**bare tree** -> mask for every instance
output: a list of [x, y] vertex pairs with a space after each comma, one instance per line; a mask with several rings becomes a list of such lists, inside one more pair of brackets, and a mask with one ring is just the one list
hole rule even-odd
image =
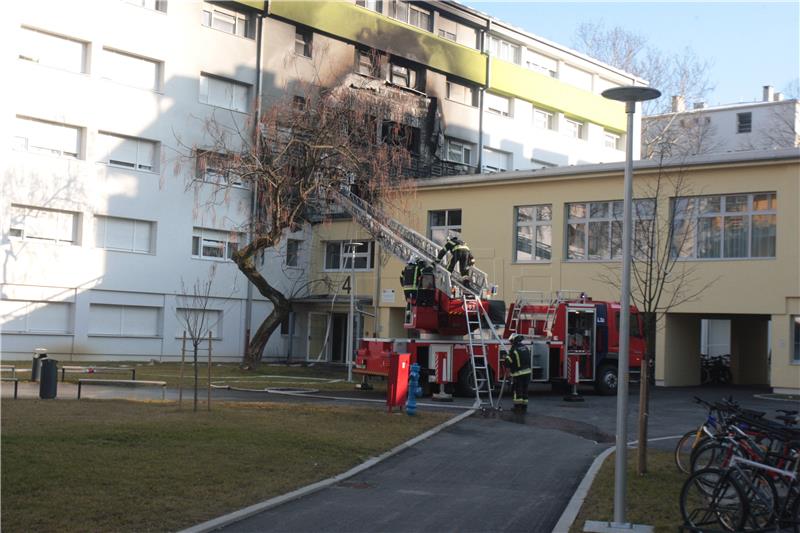
[[[655, 340], [658, 328], [666, 314], [676, 307], [695, 300], [715, 282], [717, 278], [709, 280], [699, 274], [695, 263], [680, 260], [696, 246], [697, 224], [689, 198], [696, 194], [686, 177], [684, 165], [667, 168], [662, 154], [654, 179], [637, 184], [634, 212], [634, 231], [632, 247], [631, 284], [631, 300], [642, 314], [646, 344], [645, 356], [641, 366], [639, 420], [638, 470], [640, 474], [646, 473], [647, 436], [648, 432], [650, 374], [655, 354]], [[621, 289], [621, 265], [611, 265], [599, 276], [599, 280], [617, 289]]]
[[[693, 50], [687, 47], [678, 54], [670, 55], [650, 45], [645, 37], [620, 27], [607, 28], [603, 23], [582, 23], [576, 31], [575, 46], [578, 50], [644, 79], [667, 96], [679, 96], [686, 102], [699, 102], [704, 100], [713, 88], [708, 76], [712, 63], [698, 57]], [[673, 155], [698, 153], [698, 134], [707, 141], [710, 132], [692, 123], [683, 122], [679, 119], [660, 121], [653, 131], [648, 131], [650, 122], [643, 124], [642, 141], [642, 158], [658, 157], [658, 151], [670, 146], [667, 155]], [[643, 114], [647, 116], [671, 113], [671, 98], [661, 98], [643, 103]], [[686, 142], [687, 137], [696, 141]], [[686, 148], [696, 151], [685, 152]]]
[[323, 219], [337, 209], [326, 201], [326, 191], [347, 186], [372, 203], [384, 203], [403, 198], [411, 188], [410, 181], [404, 179], [413, 143], [419, 142], [418, 124], [420, 112], [427, 112], [427, 108], [418, 109], [419, 94], [402, 94], [389, 98], [383, 93], [384, 80], [370, 80], [350, 74], [338, 80], [332, 88], [298, 84], [284, 95], [273, 99], [264, 108], [255, 127], [237, 128], [212, 119], [207, 122], [205, 128], [210, 144], [194, 151], [198, 164], [196, 186], [209, 168], [227, 177], [216, 200], [227, 196], [226, 186], [235, 181], [250, 188], [254, 195], [254, 207], [247, 228], [251, 236], [250, 241], [231, 254], [232, 260], [258, 291], [272, 303], [272, 310], [252, 336], [242, 363], [244, 368], [254, 368], [260, 361], [269, 338], [291, 311], [290, 299], [278, 280], [270, 279], [260, 270], [258, 261], [266, 251], [276, 249], [287, 233]]

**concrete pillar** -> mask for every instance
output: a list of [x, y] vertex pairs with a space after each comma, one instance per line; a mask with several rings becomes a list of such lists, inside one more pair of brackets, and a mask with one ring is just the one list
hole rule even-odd
[[657, 381], [662, 380], [659, 384], [665, 386], [691, 386], [700, 384], [700, 335], [701, 331], [700, 318], [694, 315], [667, 314], [664, 318], [664, 323], [657, 335], [656, 377]]
[[761, 385], [769, 383], [769, 371], [767, 347], [768, 331], [768, 317], [754, 317], [752, 318], [736, 318], [731, 320], [731, 369], [734, 384]]

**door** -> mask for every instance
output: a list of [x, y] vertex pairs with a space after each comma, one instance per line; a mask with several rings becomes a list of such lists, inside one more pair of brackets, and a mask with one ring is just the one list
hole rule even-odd
[[595, 339], [595, 308], [591, 307], [567, 307], [567, 343], [566, 347], [568, 357], [573, 355], [578, 356], [580, 372], [579, 379], [594, 381], [595, 365], [594, 355]]
[[329, 315], [328, 313], [319, 313], [311, 312], [309, 315], [307, 354], [307, 360], [319, 360], [328, 361], [329, 347], [327, 342]]
[[332, 317], [330, 360], [333, 362], [343, 363], [347, 361], [345, 357], [347, 344], [347, 314], [335, 313]]

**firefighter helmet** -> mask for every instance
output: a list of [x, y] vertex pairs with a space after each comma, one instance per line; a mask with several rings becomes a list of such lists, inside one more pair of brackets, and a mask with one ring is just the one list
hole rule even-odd
[[523, 339], [522, 335], [518, 333], [514, 333], [509, 337], [509, 340], [513, 346], [514, 345], [521, 343]]

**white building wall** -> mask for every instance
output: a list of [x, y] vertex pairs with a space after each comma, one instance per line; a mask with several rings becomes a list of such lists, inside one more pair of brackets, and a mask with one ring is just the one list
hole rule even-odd
[[[35, 347], [44, 346], [57, 356], [78, 359], [173, 358], [180, 354], [176, 308], [184, 306], [179, 297], [182, 279], [187, 286], [209, 277], [210, 266], [215, 265], [213, 297], [208, 307], [222, 312], [222, 322], [213, 347], [218, 359], [239, 359], [244, 346], [246, 281], [231, 261], [192, 258], [192, 235], [195, 227], [234, 232], [245, 231], [251, 192], [234, 188], [212, 199], [210, 186], [187, 192], [187, 184], [194, 172], [193, 147], [208, 147], [207, 121], [246, 129], [248, 115], [200, 102], [200, 72], [228, 78], [249, 86], [250, 109], [255, 98], [256, 41], [201, 26], [202, 2], [170, 2], [166, 14], [120, 1], [86, 0], [79, 2], [22, 3], [14, 11], [2, 59], [16, 81], [3, 112], [1, 228], [2, 232], [2, 353], [4, 358], [27, 357]], [[12, 149], [16, 115], [82, 127], [82, 152], [77, 159]], [[86, 42], [86, 73], [73, 73], [19, 58], [22, 25]], [[77, 212], [78, 237], [73, 245], [38, 241], [10, 236], [11, 204]], [[95, 246], [95, 214], [154, 222], [152, 254], [104, 250]], [[104, 78], [103, 48], [107, 47], [162, 62], [162, 82], [158, 91], [134, 88]], [[95, 334], [89, 317], [93, 303], [157, 309], [158, 323], [154, 334]], [[98, 134], [103, 131], [159, 142], [157, 164], [151, 172], [105, 164]], [[16, 319], [21, 305], [33, 312], [49, 301], [69, 304], [69, 323], [61, 333], [38, 332]], [[297, 271], [284, 272], [283, 263], [265, 261], [269, 279], [290, 288], [303, 274]], [[252, 327], [256, 328], [271, 307], [256, 292]], [[285, 346], [277, 334], [271, 340], [265, 355], [280, 356]]]

